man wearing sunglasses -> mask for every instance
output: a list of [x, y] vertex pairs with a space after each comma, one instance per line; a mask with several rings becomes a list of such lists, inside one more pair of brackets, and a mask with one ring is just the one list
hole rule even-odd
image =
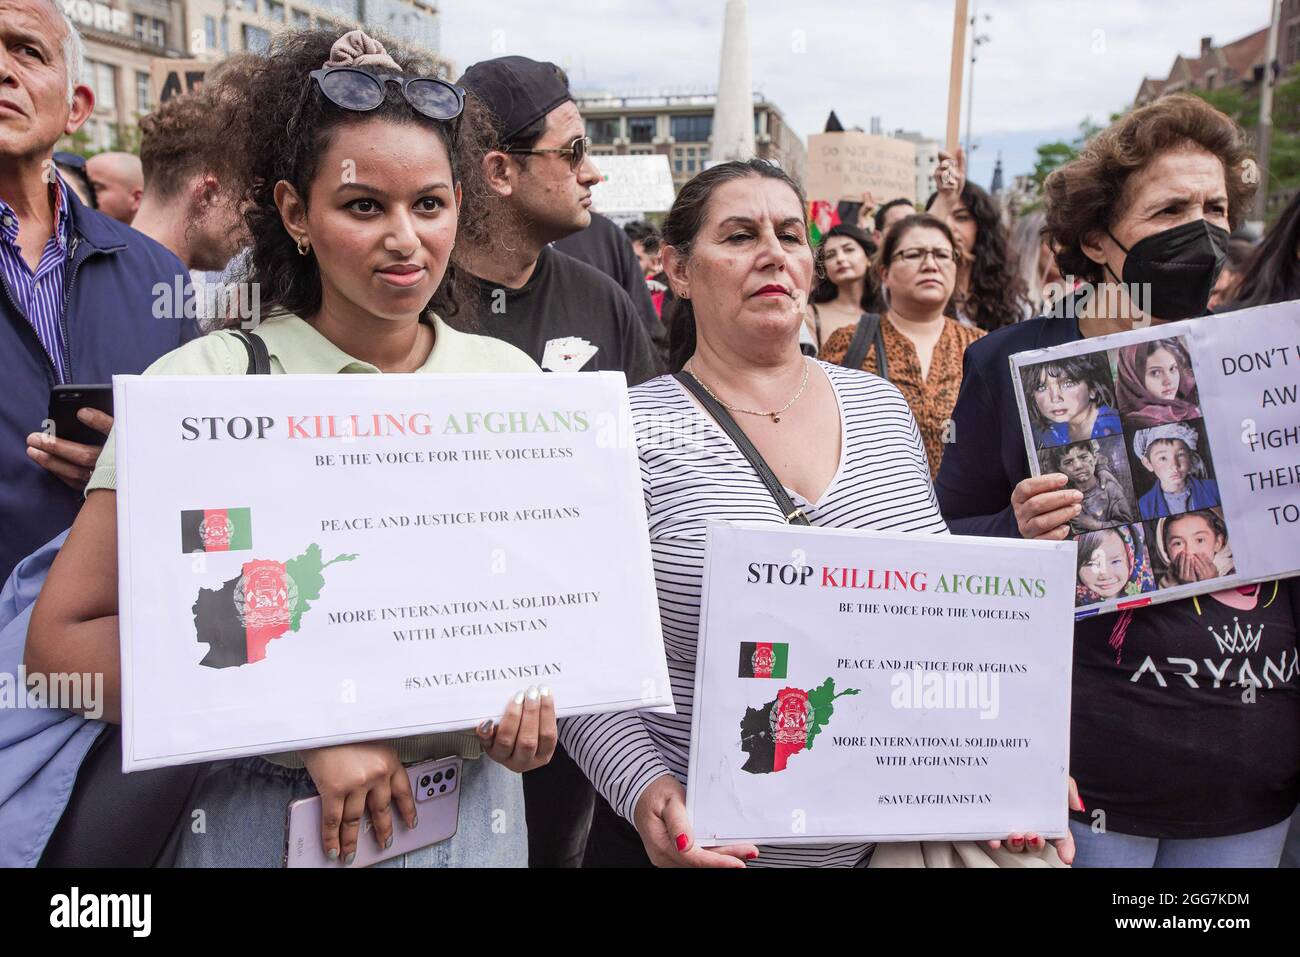
[[553, 248], [549, 244], [587, 228], [591, 222], [591, 188], [601, 177], [590, 155], [583, 119], [571, 97], [566, 77], [556, 65], [513, 55], [473, 64], [457, 83], [489, 111], [497, 144], [482, 157], [484, 177], [491, 194], [484, 208], [467, 194], [462, 217], [485, 219], [488, 229], [484, 243], [463, 234], [456, 250], [456, 265], [477, 280], [481, 291], [480, 331], [518, 346], [548, 371], [622, 370], [633, 385], [653, 377], [661, 371], [644, 324], [627, 292], [606, 274]]
[[[485, 208], [467, 193], [461, 221], [475, 217], [487, 220], [486, 242], [474, 242], [463, 230], [455, 251], [457, 267], [475, 278], [480, 288], [479, 330], [523, 349], [546, 371], [623, 370], [630, 384], [638, 384], [660, 373], [648, 335], [627, 292], [606, 274], [551, 247], [550, 243], [589, 227], [591, 188], [601, 177], [589, 154], [583, 120], [570, 94], [566, 77], [555, 65], [512, 55], [472, 65], [457, 84], [490, 113], [497, 144], [481, 158], [490, 194]], [[595, 793], [576, 764], [559, 747], [550, 764], [524, 775], [530, 866], [579, 866], [584, 851]]]

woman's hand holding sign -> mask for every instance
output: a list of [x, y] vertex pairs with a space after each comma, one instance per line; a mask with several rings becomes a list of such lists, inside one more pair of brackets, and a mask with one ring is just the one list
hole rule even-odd
[[533, 686], [526, 692], [519, 692], [510, 702], [499, 723], [486, 720], [475, 729], [486, 755], [512, 771], [524, 772], [543, 766], [549, 762], [556, 748], [557, 732], [554, 699], [548, 688]]
[[1068, 523], [1081, 513], [1082, 493], [1077, 490], [1065, 488], [1069, 478], [1062, 473], [1050, 473], [1024, 479], [1014, 489], [1011, 500], [1019, 532], [1023, 538], [1056, 541], [1066, 540], [1070, 531]]

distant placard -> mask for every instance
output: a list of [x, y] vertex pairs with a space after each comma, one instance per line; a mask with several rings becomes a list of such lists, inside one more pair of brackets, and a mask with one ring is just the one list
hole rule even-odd
[[207, 72], [214, 64], [212, 60], [188, 59], [154, 58], [151, 63], [153, 103], [159, 105], [176, 96], [197, 91], [201, 88]]
[[916, 146], [909, 141], [852, 131], [814, 134], [809, 137], [806, 189], [809, 200], [824, 200], [834, 203], [844, 200], [859, 201], [864, 191], [870, 191], [878, 203], [900, 198], [916, 201]]
[[592, 187], [592, 206], [602, 214], [660, 212], [669, 210], [675, 198], [675, 190], [667, 156], [662, 154], [649, 155], [599, 156], [593, 159], [604, 179]]

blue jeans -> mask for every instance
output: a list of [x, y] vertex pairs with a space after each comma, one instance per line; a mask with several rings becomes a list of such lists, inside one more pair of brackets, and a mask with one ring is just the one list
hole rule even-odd
[[1274, 868], [1278, 866], [1291, 819], [1287, 819], [1272, 826], [1243, 834], [1201, 839], [1159, 839], [1109, 832], [1095, 832], [1089, 825], [1070, 820], [1070, 829], [1077, 848], [1072, 866], [1079, 868], [1176, 868], [1215, 867]]
[[[282, 867], [286, 844], [287, 808], [291, 801], [316, 795], [316, 790], [306, 770], [284, 768], [256, 757], [216, 763], [198, 785], [169, 847], [175, 867]], [[526, 824], [521, 776], [486, 758], [464, 762], [461, 781], [458, 829], [453, 838], [381, 863], [376, 867], [526, 867], [528, 862]]]

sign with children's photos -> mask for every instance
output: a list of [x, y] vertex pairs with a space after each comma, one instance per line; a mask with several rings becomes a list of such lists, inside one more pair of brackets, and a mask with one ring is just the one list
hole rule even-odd
[[1216, 591], [1237, 585], [1300, 574], [1300, 305], [1299, 301], [1141, 329], [1013, 355], [1010, 360], [1032, 475], [1062, 473], [1083, 496], [1080, 513], [1069, 525], [1077, 545], [1076, 618]]

